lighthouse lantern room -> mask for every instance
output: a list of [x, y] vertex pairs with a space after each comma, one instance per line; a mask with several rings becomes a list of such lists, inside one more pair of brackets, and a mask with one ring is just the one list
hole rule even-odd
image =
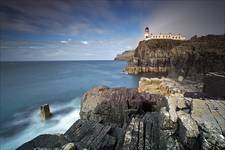
[[147, 26], [145, 29], [145, 34], [144, 35], [145, 39], [149, 38], [149, 28]]

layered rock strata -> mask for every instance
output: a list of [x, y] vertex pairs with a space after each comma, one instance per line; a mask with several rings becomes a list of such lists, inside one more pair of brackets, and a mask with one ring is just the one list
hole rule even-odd
[[141, 78], [138, 89], [120, 88], [111, 88], [103, 86], [99, 86], [91, 89], [82, 97], [80, 114], [81, 119], [75, 122], [64, 134], [58, 135], [41, 135], [19, 147], [18, 149], [31, 149], [35, 148], [58, 149], [74, 148], [79, 150], [84, 149], [91, 149], [100, 150], [107, 149], [118, 150], [122, 149], [127, 150], [147, 150], [154, 149], [152, 150], [174, 149], [181, 150], [185, 149], [189, 150], [200, 149], [225, 149], [225, 143], [224, 133], [225, 129], [225, 103], [224, 99], [212, 99], [202, 93], [202, 86], [197, 83], [189, 81], [178, 82], [167, 78], [157, 79], [159, 78]]
[[[182, 85], [173, 80], [165, 78], [159, 79], [152, 79], [142, 78], [139, 83], [139, 91], [144, 92], [165, 95], [167, 100], [167, 104], [166, 107], [162, 107], [160, 111], [160, 120], [161, 122], [160, 133], [170, 133], [170, 135], [166, 134], [166, 138], [175, 140], [173, 142], [177, 141], [180, 143], [174, 145], [180, 145], [180, 149], [221, 149], [225, 147], [225, 140], [224, 136], [225, 126], [225, 110], [224, 99], [210, 99], [204, 94], [199, 94], [199, 91], [196, 91], [197, 89], [191, 86], [191, 89], [189, 84]], [[170, 142], [164, 143], [166, 145], [170, 145], [171, 140], [167, 140]], [[169, 146], [165, 146], [170, 149]], [[207, 139], [206, 137], [210, 137]]]
[[223, 35], [209, 35], [197, 38], [193, 38], [189, 40], [185, 41], [168, 40], [158, 39], [140, 41], [135, 51], [133, 59], [129, 61], [128, 66], [123, 71], [128, 74], [133, 74], [153, 72], [165, 73], [177, 75], [181, 75], [186, 78], [186, 77], [190, 77], [193, 79], [199, 78], [201, 75], [211, 71], [215, 72], [225, 71], [225, 40], [224, 42], [225, 36]]

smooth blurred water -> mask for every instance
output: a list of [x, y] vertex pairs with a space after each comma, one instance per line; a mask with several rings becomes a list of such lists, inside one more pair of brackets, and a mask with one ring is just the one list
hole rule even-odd
[[[79, 118], [80, 98], [86, 91], [95, 86], [100, 85], [104, 85], [112, 87], [136, 87], [138, 83], [139, 77], [126, 75], [121, 72], [126, 65], [126, 62], [114, 61], [54, 61], [49, 62], [1, 62], [0, 75], [1, 80], [0, 95], [1, 96], [0, 103], [0, 149], [14, 149], [23, 143], [43, 133], [63, 133]], [[54, 115], [51, 119], [46, 122], [41, 122], [39, 114], [39, 106], [46, 103], [50, 103], [50, 108]]]

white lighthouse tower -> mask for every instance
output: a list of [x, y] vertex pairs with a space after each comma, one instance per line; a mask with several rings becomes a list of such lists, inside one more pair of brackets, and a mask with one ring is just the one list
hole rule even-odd
[[144, 38], [147, 39], [149, 38], [149, 28], [147, 27], [146, 26], [144, 34]]

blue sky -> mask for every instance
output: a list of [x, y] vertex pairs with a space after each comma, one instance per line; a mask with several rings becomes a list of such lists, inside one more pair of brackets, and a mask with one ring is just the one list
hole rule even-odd
[[0, 20], [1, 33], [0, 42], [0, 61], [49, 60], [109, 60], [114, 58], [116, 54], [128, 49], [136, 48], [139, 41], [143, 39], [143, 32], [146, 25], [150, 28], [150, 32], [180, 33], [189, 38], [194, 35], [219, 34], [224, 34], [224, 17], [224, 0], [189, 0], [191, 1], [177, 0], [38, 0], [5, 0], [0, 3]]

